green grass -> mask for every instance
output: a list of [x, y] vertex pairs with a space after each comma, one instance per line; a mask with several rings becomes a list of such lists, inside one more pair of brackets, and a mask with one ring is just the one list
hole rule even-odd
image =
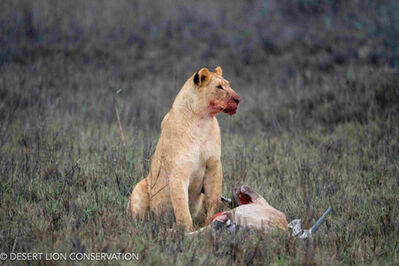
[[[348, 1], [347, 6], [338, 1], [296, 1], [294, 6], [287, 2], [259, 1], [244, 5], [238, 0], [232, 6], [225, 2], [196, 6], [192, 2], [167, 5], [155, 1], [153, 5], [140, 1], [132, 6], [125, 0], [114, 6], [107, 1], [89, 2], [74, 1], [71, 5], [41, 0], [33, 4], [29, 1], [7, 2], [0, 13], [1, 23], [0, 93], [0, 252], [61, 252], [137, 252], [142, 264], [218, 264], [335, 264], [397, 264], [399, 260], [399, 81], [395, 58], [397, 54], [395, 1], [387, 1], [386, 5], [368, 2], [381, 16], [370, 16], [370, 10], [355, 1]], [[223, 195], [229, 196], [234, 185], [249, 185], [266, 198], [271, 205], [284, 212], [288, 219], [301, 218], [306, 226], [311, 226], [330, 205], [333, 209], [316, 235], [313, 243], [294, 239], [279, 231], [268, 234], [241, 231], [234, 235], [223, 233], [219, 236], [208, 234], [186, 237], [180, 233], [172, 235], [166, 229], [173, 224], [173, 217], [155, 217], [145, 222], [133, 222], [125, 212], [131, 190], [148, 172], [150, 159], [160, 132], [160, 123], [185, 80], [202, 66], [212, 67], [223, 66], [225, 76], [242, 98], [237, 114], [232, 117], [222, 114], [218, 115], [222, 133]], [[122, 144], [114, 105], [119, 109], [126, 145]], [[214, 9], [206, 13], [211, 4]]]
[[145, 150], [143, 137], [132, 134], [131, 130], [125, 129], [127, 145], [123, 148], [117, 135], [117, 126], [106, 129], [99, 125], [65, 128], [55, 123], [43, 126], [40, 133], [44, 137], [35, 147], [29, 147], [24, 153], [23, 138], [26, 142], [39, 137], [28, 129], [23, 136], [24, 127], [15, 122], [10, 126], [9, 133], [12, 139], [2, 147], [3, 167], [2, 198], [2, 250], [9, 250], [15, 245], [17, 250], [35, 252], [138, 252], [142, 263], [166, 262], [171, 264], [175, 261], [185, 264], [188, 260], [195, 263], [270, 262], [278, 264], [311, 262], [320, 263], [376, 263], [397, 261], [398, 182], [397, 140], [387, 132], [397, 135], [397, 126], [387, 121], [385, 125], [374, 121], [363, 125], [358, 123], [346, 123], [327, 133], [321, 128], [299, 133], [285, 132], [279, 136], [271, 136], [264, 133], [248, 138], [238, 134], [224, 133], [223, 138], [224, 194], [228, 195], [234, 185], [247, 184], [259, 191], [271, 204], [287, 214], [289, 219], [301, 217], [307, 225], [312, 225], [330, 204], [334, 209], [315, 237], [314, 245], [290, 238], [279, 232], [269, 235], [255, 234], [248, 238], [244, 233], [235, 237], [225, 236], [215, 239], [205, 234], [191, 238], [167, 235], [161, 222], [156, 220], [135, 224], [126, 217], [125, 209], [129, 194], [134, 184], [146, 173]]

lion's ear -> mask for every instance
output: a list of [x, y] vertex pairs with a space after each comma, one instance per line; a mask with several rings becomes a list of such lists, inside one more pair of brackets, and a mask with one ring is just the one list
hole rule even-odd
[[218, 65], [215, 69], [215, 73], [220, 76], [222, 76], [223, 72], [222, 68], [219, 66]]
[[195, 84], [199, 86], [204, 85], [210, 80], [210, 74], [208, 69], [204, 67], [205, 68], [203, 68], [195, 74], [193, 80]]

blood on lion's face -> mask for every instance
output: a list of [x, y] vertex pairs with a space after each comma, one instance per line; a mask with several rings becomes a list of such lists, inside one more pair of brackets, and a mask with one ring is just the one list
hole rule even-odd
[[202, 69], [194, 75], [193, 80], [194, 84], [197, 85], [197, 100], [200, 106], [204, 106], [208, 115], [215, 116], [217, 113], [222, 112], [232, 115], [236, 113], [238, 106], [241, 100], [240, 96], [230, 87], [230, 83], [222, 77], [222, 70], [220, 67], [216, 67], [215, 72], [211, 72], [205, 68]]

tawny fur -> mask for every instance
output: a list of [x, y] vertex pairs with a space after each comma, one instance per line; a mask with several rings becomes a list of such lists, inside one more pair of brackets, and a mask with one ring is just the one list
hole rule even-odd
[[236, 224], [242, 226], [253, 228], [261, 230], [268, 230], [274, 228], [279, 228], [285, 231], [289, 230], [288, 229], [288, 225], [285, 214], [284, 214], [270, 205], [263, 197], [259, 197], [254, 203], [244, 205], [237, 207], [234, 211], [230, 211], [234, 214]]
[[203, 68], [188, 79], [178, 94], [171, 109], [165, 116], [161, 124], [161, 134], [151, 162], [150, 172], [147, 177], [138, 183], [133, 190], [130, 203], [131, 212], [134, 217], [145, 218], [150, 210], [157, 215], [170, 211], [174, 212], [177, 224], [184, 227], [188, 231], [193, 230], [193, 223], [198, 224], [208, 221], [218, 208], [220, 201], [222, 189], [221, 141], [219, 125], [215, 115], [221, 111], [232, 115], [236, 111], [240, 98], [231, 88], [229, 82], [222, 77], [222, 69], [218, 66], [214, 72], [210, 72], [207, 68]]
[[271, 228], [279, 228], [285, 231], [289, 230], [288, 229], [288, 225], [285, 214], [281, 212], [273, 207], [259, 194], [251, 188], [244, 185], [245, 186], [240, 186], [233, 189], [233, 198], [237, 201], [239, 201], [240, 195], [245, 195], [252, 200], [247, 204], [243, 204], [231, 211], [233, 214], [235, 222], [238, 225], [244, 226], [252, 228], [261, 229], [267, 230]]

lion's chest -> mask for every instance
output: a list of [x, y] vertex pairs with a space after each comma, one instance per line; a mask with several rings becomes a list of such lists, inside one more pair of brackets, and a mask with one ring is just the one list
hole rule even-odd
[[190, 175], [189, 182], [189, 194], [199, 195], [202, 189], [205, 175], [206, 173], [207, 161], [211, 158], [219, 158], [220, 156], [219, 152], [220, 148], [216, 145], [218, 145], [216, 140], [210, 138], [207, 140], [201, 140], [196, 144], [196, 148], [197, 152], [193, 162], [193, 167]]

